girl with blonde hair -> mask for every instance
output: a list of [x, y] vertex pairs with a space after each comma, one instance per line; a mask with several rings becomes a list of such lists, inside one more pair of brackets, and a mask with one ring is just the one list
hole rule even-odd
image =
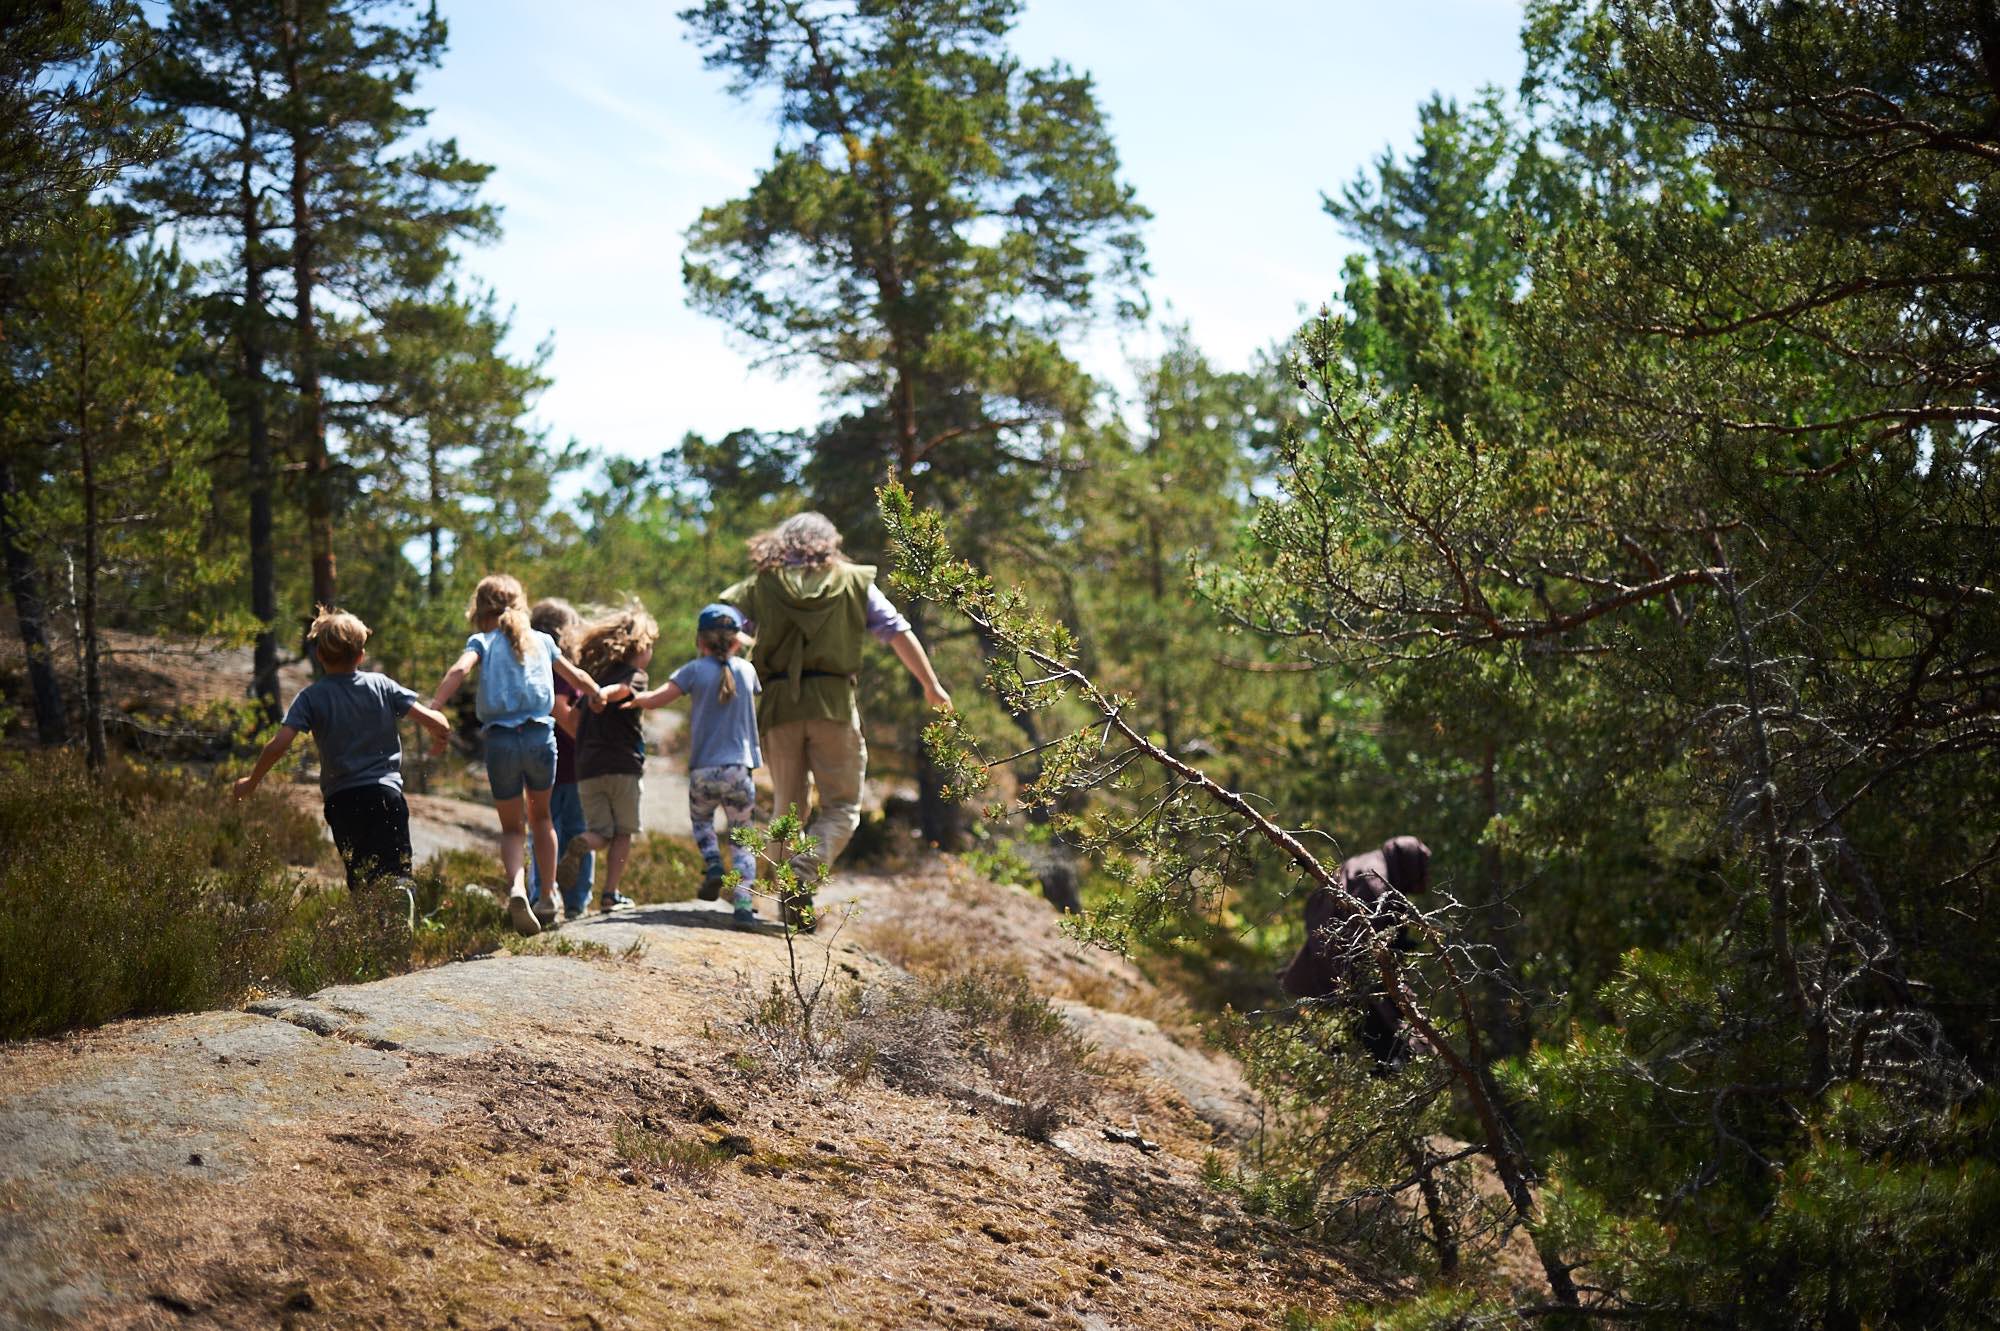
[[532, 627], [526, 596], [517, 578], [493, 573], [479, 582], [466, 612], [473, 630], [463, 652], [437, 686], [431, 706], [440, 712], [474, 669], [479, 670], [477, 714], [482, 726], [489, 785], [501, 825], [501, 853], [507, 882], [509, 918], [519, 933], [533, 935], [555, 920], [554, 902], [545, 896], [539, 914], [527, 893], [523, 876], [524, 844], [532, 837], [534, 863], [540, 880], [547, 881], [558, 858], [549, 801], [556, 774], [557, 750], [554, 734], [555, 676], [568, 680], [594, 709], [601, 710], [606, 702], [595, 680], [571, 663], [553, 637]]

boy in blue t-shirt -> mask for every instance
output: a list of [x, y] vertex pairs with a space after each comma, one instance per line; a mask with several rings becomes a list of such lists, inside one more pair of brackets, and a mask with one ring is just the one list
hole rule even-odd
[[440, 742], [451, 730], [449, 719], [417, 701], [417, 695], [381, 673], [358, 671], [371, 630], [354, 614], [322, 609], [311, 627], [308, 640], [326, 675], [295, 696], [276, 734], [262, 750], [251, 773], [234, 784], [234, 797], [247, 798], [302, 731], [313, 734], [318, 751], [325, 815], [345, 868], [350, 891], [383, 875], [408, 877], [412, 859], [407, 807], [401, 790], [399, 719], [408, 714]]

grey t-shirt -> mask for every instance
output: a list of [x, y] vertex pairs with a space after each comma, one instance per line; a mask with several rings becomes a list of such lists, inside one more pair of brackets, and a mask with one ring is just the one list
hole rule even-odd
[[[755, 671], [742, 657], [730, 657], [726, 666], [717, 657], [703, 656], [687, 662], [669, 678], [690, 700], [690, 769], [731, 765], [755, 768], [762, 764], [757, 728], [755, 694], [762, 688]], [[718, 695], [725, 668], [735, 673], [737, 696], [729, 703], [720, 702]]]
[[282, 725], [314, 736], [320, 758], [320, 786], [324, 796], [377, 784], [401, 791], [399, 721], [418, 700], [416, 694], [377, 671], [325, 675], [294, 697]]

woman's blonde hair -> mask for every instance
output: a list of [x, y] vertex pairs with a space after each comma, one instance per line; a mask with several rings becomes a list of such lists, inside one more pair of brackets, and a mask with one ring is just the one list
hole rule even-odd
[[659, 634], [657, 622], [637, 603], [595, 619], [582, 631], [577, 644], [577, 658], [580, 665], [594, 676], [649, 650], [656, 644]]
[[578, 611], [565, 599], [551, 597], [535, 602], [530, 613], [530, 622], [534, 630], [547, 634], [554, 640], [565, 655], [574, 658], [576, 651], [576, 635], [584, 621]]
[[515, 577], [503, 574], [488, 574], [477, 586], [467, 609], [467, 619], [478, 632], [498, 628], [504, 631], [518, 659], [525, 664], [528, 658], [529, 635], [532, 631], [527, 600], [521, 584]]
[[353, 613], [317, 605], [315, 618], [308, 631], [308, 642], [324, 667], [343, 669], [358, 662], [372, 630]]
[[722, 676], [718, 684], [717, 699], [724, 704], [732, 703], [737, 694], [736, 676], [730, 659], [733, 650], [739, 643], [739, 630], [734, 624], [697, 631], [697, 649], [717, 660], [722, 668]]
[[751, 562], [759, 572], [787, 566], [820, 566], [844, 559], [841, 535], [831, 521], [818, 512], [808, 511], [794, 515], [775, 527], [750, 538], [747, 544]]

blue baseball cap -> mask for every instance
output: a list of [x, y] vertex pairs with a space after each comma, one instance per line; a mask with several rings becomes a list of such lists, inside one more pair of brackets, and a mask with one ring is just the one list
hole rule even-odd
[[699, 612], [696, 631], [703, 632], [715, 629], [732, 629], [740, 631], [744, 622], [739, 612], [733, 607], [724, 603], [710, 603]]

